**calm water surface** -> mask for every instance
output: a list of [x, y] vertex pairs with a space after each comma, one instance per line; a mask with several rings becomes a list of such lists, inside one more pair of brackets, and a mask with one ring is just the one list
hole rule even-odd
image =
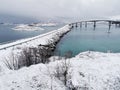
[[120, 52], [120, 28], [116, 28], [115, 26], [112, 26], [110, 30], [110, 33], [108, 33], [108, 25], [106, 24], [97, 24], [97, 26], [95, 30], [93, 28], [93, 24], [89, 24], [87, 28], [86, 29], [84, 25], [82, 28], [78, 27], [76, 28], [74, 27], [71, 32], [70, 32], [66, 35], [65, 35], [57, 46], [57, 48], [55, 52], [56, 55], [59, 51], [60, 52], [62, 56], [63, 56], [65, 52], [70, 51], [74, 52], [73, 53], [73, 56], [77, 55], [78, 53], [90, 50], [91, 51], [95, 51], [106, 52], [110, 51], [116, 53]]
[[0, 24], [0, 44], [2, 44], [15, 41], [15, 40], [19, 40], [20, 39], [32, 37], [38, 35], [51, 31], [59, 28], [65, 25], [63, 25], [63, 24], [55, 26], [56, 27], [40, 27], [45, 29], [46, 30], [32, 31], [16, 31], [11, 28], [13, 28], [17, 25], [4, 25]]

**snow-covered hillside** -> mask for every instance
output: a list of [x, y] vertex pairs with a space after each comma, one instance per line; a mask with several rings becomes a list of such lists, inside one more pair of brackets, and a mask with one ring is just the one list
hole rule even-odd
[[[64, 59], [55, 61], [48, 64], [40, 64], [31, 66], [27, 68], [28, 67], [25, 67], [17, 71], [12, 71], [8, 70], [6, 73], [1, 67], [0, 78], [0, 90], [120, 90], [120, 54], [107, 53], [93, 52], [88, 52], [90, 51], [82, 53], [81, 53], [75, 57], [71, 58], [72, 59], [67, 59], [66, 64], [67, 68], [67, 83], [65, 87], [64, 82], [64, 73], [66, 69], [65, 66], [65, 61]], [[59, 75], [58, 77], [58, 73], [59, 71]]]

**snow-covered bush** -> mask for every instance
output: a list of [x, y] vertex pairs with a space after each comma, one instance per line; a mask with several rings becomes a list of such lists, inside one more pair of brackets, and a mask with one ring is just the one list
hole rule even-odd
[[10, 56], [5, 58], [4, 61], [4, 63], [8, 69], [15, 70], [19, 69], [19, 56], [17, 55], [13, 52], [12, 51]]
[[20, 54], [15, 54], [14, 52], [10, 53], [12, 54], [4, 60], [4, 64], [10, 69], [12, 70], [16, 70], [22, 67], [27, 66], [28, 68], [28, 66], [40, 63], [45, 63], [49, 62], [49, 59], [48, 58], [53, 54], [52, 47], [51, 47], [48, 45], [45, 46], [44, 44], [44, 46], [40, 45], [41, 46], [30, 48], [25, 48], [21, 50], [22, 51], [18, 53]]

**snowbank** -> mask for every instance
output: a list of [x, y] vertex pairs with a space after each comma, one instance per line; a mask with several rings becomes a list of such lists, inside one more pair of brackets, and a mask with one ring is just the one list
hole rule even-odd
[[[88, 52], [81, 53], [75, 57], [72, 58], [67, 60], [67, 65], [69, 64], [68, 70], [67, 73], [67, 87], [64, 84], [62, 80], [63, 79], [58, 79], [61, 77], [63, 77], [62, 75], [58, 78], [56, 75], [58, 74], [55, 74], [59, 71], [60, 74], [64, 74], [64, 59], [59, 61], [55, 61], [48, 64], [42, 64], [34, 65], [30, 67], [26, 68], [25, 67], [17, 71], [8, 71], [5, 73], [0, 73], [0, 90], [12, 90], [10, 89], [17, 90], [40, 90], [51, 90], [52, 87], [52, 90], [66, 90], [66, 88], [68, 88], [68, 90], [70, 90], [70, 88], [74, 88], [77, 90], [120, 90], [120, 54], [109, 53], [91, 52], [88, 51]], [[59, 70], [58, 68], [59, 66]]]
[[74, 58], [72, 59], [73, 61], [71, 63], [72, 68], [70, 69], [69, 73], [71, 73], [71, 77], [72, 76], [70, 81], [72, 81], [72, 83], [74, 86], [79, 88], [81, 87], [85, 88], [84, 87], [88, 88], [88, 90], [120, 90], [120, 61], [119, 57], [120, 59], [120, 54], [107, 53], [93, 52], [86, 52], [82, 53], [78, 55]]
[[26, 31], [31, 31], [44, 30], [44, 29], [36, 26], [28, 25], [20, 24], [22, 25], [19, 25], [14, 28], [11, 29], [15, 30]]
[[[52, 90], [65, 90], [65, 87], [62, 82], [60, 82], [57, 78], [53, 77], [50, 76], [49, 69], [46, 65], [40, 64], [38, 65], [32, 66], [28, 68], [24, 68], [20, 70], [16, 71], [9, 71], [5, 74], [0, 75], [0, 90], [51, 90], [51, 88], [53, 88]], [[51, 85], [51, 81], [52, 83], [54, 85]]]

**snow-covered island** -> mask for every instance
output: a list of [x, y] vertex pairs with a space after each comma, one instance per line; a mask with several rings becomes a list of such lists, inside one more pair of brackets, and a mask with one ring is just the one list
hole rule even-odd
[[56, 23], [33, 23], [31, 24], [16, 24], [17, 26], [11, 29], [14, 29], [12, 30], [25, 31], [33, 31], [44, 30], [44, 29], [40, 27], [54, 27], [58, 24]]
[[17, 27], [12, 28], [13, 30], [24, 31], [32, 31], [45, 30], [42, 28], [37, 26], [25, 24], [21, 24], [19, 25], [15, 26]]
[[[41, 57], [40, 54], [44, 55], [43, 53], [38, 51], [43, 49], [43, 46], [47, 47], [44, 49], [45, 56], [46, 54], [46, 48], [49, 52], [49, 49], [47, 45], [50, 44], [53, 48], [57, 40], [58, 41], [59, 41], [63, 34], [64, 34], [70, 31], [70, 27], [71, 26], [67, 25], [57, 30], [52, 31], [45, 34], [34, 37], [33, 38], [25, 39], [15, 42], [9, 44], [1, 45], [0, 46], [0, 57], [0, 90], [120, 90], [120, 53], [107, 53], [93, 52], [89, 51], [81, 53], [72, 58], [68, 57], [53, 56], [49, 58]], [[32, 50], [29, 54], [29, 52], [22, 51], [24, 50], [28, 50], [28, 48], [31, 48]], [[39, 60], [42, 62], [37, 64], [36, 65], [37, 62], [33, 60]], [[48, 60], [48, 62], [46, 63], [42, 63], [43, 61], [41, 60]], [[21, 64], [25, 66], [20, 68]], [[42, 49], [38, 47], [42, 45]], [[14, 47], [9, 47], [12, 46]], [[5, 48], [8, 47], [10, 48]], [[30, 57], [32, 58], [27, 58]]]

